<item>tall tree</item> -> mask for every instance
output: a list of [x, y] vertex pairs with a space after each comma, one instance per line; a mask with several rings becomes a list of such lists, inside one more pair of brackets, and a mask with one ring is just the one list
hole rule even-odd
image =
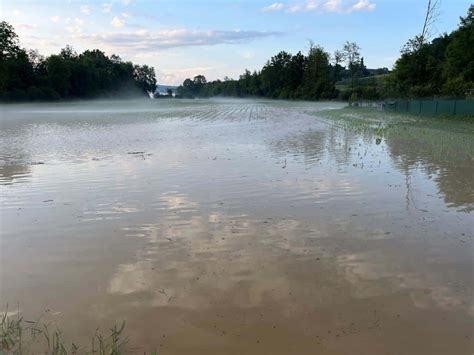
[[330, 55], [321, 46], [311, 45], [308, 53], [306, 70], [305, 70], [303, 83], [301, 90], [303, 98], [310, 99], [330, 98], [333, 93], [334, 89], [333, 81], [330, 76], [330, 65], [329, 61]]
[[15, 57], [21, 50], [19, 46], [19, 40], [17, 35], [14, 30], [13, 26], [5, 21], [1, 21], [0, 24], [0, 60], [2, 60]]
[[193, 92], [194, 97], [195, 96], [204, 96], [204, 89], [207, 82], [207, 80], [204, 75], [198, 75], [193, 78], [194, 87]]
[[343, 68], [342, 68], [341, 64], [345, 59], [345, 54], [344, 52], [340, 50], [336, 50], [333, 55], [334, 70], [333, 71], [333, 83], [335, 84], [340, 78], [340, 73]]
[[425, 17], [421, 34], [419, 35], [418, 42], [419, 40], [418, 46], [420, 47], [429, 41], [433, 34], [432, 28], [439, 16], [439, 11], [441, 0], [428, 0]]
[[355, 42], [351, 42], [347, 41], [344, 45], [342, 51], [347, 62], [347, 67], [350, 73], [351, 81], [351, 89], [355, 88], [354, 87], [354, 79], [357, 68], [360, 63], [360, 52], [361, 48]]
[[139, 87], [144, 91], [148, 93], [154, 93], [156, 89], [156, 77], [154, 68], [146, 65], [141, 66], [137, 65], [134, 68], [134, 77]]

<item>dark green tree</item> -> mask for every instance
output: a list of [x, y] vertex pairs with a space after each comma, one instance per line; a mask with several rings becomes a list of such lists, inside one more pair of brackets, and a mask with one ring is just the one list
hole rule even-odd
[[466, 16], [461, 18], [459, 29], [451, 34], [451, 40], [446, 49], [446, 63], [444, 67], [445, 81], [443, 88], [443, 94], [453, 94], [457, 96], [463, 96], [468, 89], [474, 89], [474, 5], [471, 5]]
[[19, 40], [17, 35], [14, 30], [13, 26], [5, 21], [1, 21], [0, 24], [0, 60], [3, 60], [7, 58], [15, 58], [21, 50], [19, 46]]
[[0, 62], [0, 100], [36, 100], [70, 98], [89, 98], [101, 96], [109, 97], [124, 94], [137, 94], [155, 90], [156, 84], [154, 68], [146, 66], [135, 66], [130, 62], [123, 62], [116, 54], [109, 57], [99, 50], [87, 50], [79, 55], [70, 45], [63, 48], [60, 53], [45, 58], [34, 50], [27, 51], [19, 46], [19, 40], [12, 26], [6, 22], [0, 22], [0, 43], [1, 47]]
[[155, 92], [156, 88], [156, 77], [154, 68], [146, 65], [141, 66], [137, 65], [134, 68], [134, 77], [137, 84], [143, 91], [148, 92]]
[[331, 75], [331, 70], [329, 61], [330, 55], [321, 46], [317, 46], [312, 45], [308, 53], [306, 70], [304, 74], [303, 84], [300, 91], [301, 92], [300, 96], [306, 99], [319, 99], [323, 98], [326, 99], [332, 97], [334, 93], [334, 84]]

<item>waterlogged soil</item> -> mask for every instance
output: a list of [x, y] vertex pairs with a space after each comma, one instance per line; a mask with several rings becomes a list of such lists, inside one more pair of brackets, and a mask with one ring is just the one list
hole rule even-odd
[[0, 303], [20, 310], [27, 319], [43, 319], [61, 329], [67, 341], [87, 345], [98, 326], [105, 330], [125, 319], [130, 352], [156, 351], [160, 354], [387, 354], [400, 355], [469, 354], [473, 352], [474, 123], [421, 119], [366, 110], [347, 110], [337, 103], [307, 103], [254, 100], [153, 100], [147, 101], [85, 102], [2, 107], [0, 138], [0, 212], [1, 234]]

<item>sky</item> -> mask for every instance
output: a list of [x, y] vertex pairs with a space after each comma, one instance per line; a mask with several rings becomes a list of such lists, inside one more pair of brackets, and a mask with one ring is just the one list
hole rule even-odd
[[[361, 53], [368, 68], [386, 67], [391, 68], [396, 60], [403, 45], [421, 31], [427, 0], [228, 0], [62, 0], [30, 1], [16, 0], [0, 0], [0, 17], [14, 26], [23, 47], [36, 49], [43, 55], [57, 53], [68, 44], [78, 52], [98, 48], [110, 55], [117, 54], [124, 60], [129, 60], [139, 64], [148, 64], [155, 68], [159, 84], [178, 85], [186, 78], [201, 74], [209, 80], [238, 77], [246, 69], [259, 70], [269, 58], [282, 50], [295, 54], [299, 51], [307, 52], [310, 40], [332, 53], [342, 47], [345, 41], [354, 41], [362, 48]], [[466, 15], [471, 0], [440, 0], [439, 17], [433, 32], [439, 34], [454, 30], [459, 22], [459, 17]]]

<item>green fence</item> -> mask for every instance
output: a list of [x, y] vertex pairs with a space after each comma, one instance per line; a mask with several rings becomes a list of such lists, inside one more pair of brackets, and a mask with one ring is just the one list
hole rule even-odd
[[429, 116], [452, 115], [474, 116], [474, 100], [397, 100], [393, 101], [389, 101], [385, 102], [384, 108], [390, 111], [420, 115]]

